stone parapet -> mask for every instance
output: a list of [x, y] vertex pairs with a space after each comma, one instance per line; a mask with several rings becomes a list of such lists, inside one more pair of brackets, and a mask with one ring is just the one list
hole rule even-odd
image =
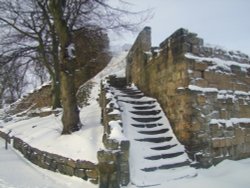
[[[113, 137], [113, 133], [122, 129], [121, 113], [120, 115], [121, 110], [112, 92], [112, 86], [109, 84], [113, 84], [118, 87], [122, 87], [121, 83], [126, 84], [125, 79], [120, 78], [116, 78], [112, 76], [105, 82], [107, 83], [102, 83], [101, 88], [100, 101], [102, 109], [102, 122], [104, 127], [103, 142], [105, 149], [98, 152], [98, 157], [100, 173], [100, 188], [118, 188], [121, 186], [126, 186], [130, 182], [129, 165], [129, 148], [130, 142], [126, 139], [122, 139]], [[121, 130], [119, 134], [122, 134]]]

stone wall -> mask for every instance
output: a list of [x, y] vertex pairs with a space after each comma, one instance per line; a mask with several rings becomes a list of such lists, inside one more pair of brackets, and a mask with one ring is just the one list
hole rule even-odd
[[102, 82], [101, 88], [100, 101], [102, 108], [102, 121], [104, 128], [103, 141], [105, 149], [98, 152], [98, 156], [100, 173], [100, 188], [118, 188], [121, 186], [126, 186], [130, 182], [129, 163], [129, 147], [130, 143], [127, 139], [120, 140], [112, 137], [112, 131], [116, 130], [122, 130], [122, 124], [120, 111], [121, 111], [116, 101], [116, 100], [112, 94], [112, 87], [108, 84], [111, 83], [121, 86], [120, 82], [126, 84], [126, 81], [120, 80], [121, 82], [114, 81], [114, 77], [110, 77], [109, 83], [103, 83]]
[[51, 106], [51, 87], [50, 85], [46, 85], [28, 94], [14, 103], [10, 105], [10, 109], [7, 112], [9, 115], [18, 114], [18, 112], [21, 117], [23, 111], [24, 112], [26, 116], [27, 115], [29, 111], [40, 108], [47, 107]]
[[222, 49], [205, 46], [202, 39], [184, 29], [179, 29], [157, 47], [151, 47], [151, 43], [150, 28], [146, 27], [139, 35], [127, 57], [127, 74], [128, 82], [134, 82], [142, 91], [148, 95], [158, 99], [166, 114], [177, 137], [187, 148], [191, 158], [198, 161], [204, 167], [217, 163], [225, 158], [234, 159], [238, 159], [250, 157], [250, 144], [249, 140], [250, 132], [250, 60], [248, 56], [239, 52], [229, 51], [229, 52]]
[[[24, 157], [36, 165], [37, 165], [42, 168], [46, 169], [66, 175], [71, 176], [75, 176], [87, 181], [87, 180], [95, 184], [97, 184], [99, 180], [99, 174], [98, 165], [95, 164], [89, 161], [79, 160], [75, 160], [54, 154], [39, 150], [39, 149], [32, 147], [28, 144], [26, 143], [22, 140], [16, 137], [14, 137], [9, 139], [13, 139], [13, 147], [22, 153]], [[0, 131], [0, 137], [5, 138], [9, 136], [7, 134]]]

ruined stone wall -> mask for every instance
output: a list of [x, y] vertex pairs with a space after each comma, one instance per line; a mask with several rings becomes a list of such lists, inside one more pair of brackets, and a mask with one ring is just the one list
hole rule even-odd
[[22, 115], [22, 111], [23, 112], [28, 114], [24, 114], [27, 115], [29, 114], [27, 113], [31, 110], [37, 109], [45, 107], [50, 107], [51, 105], [51, 87], [50, 85], [47, 85], [43, 86], [39, 89], [36, 90], [31, 93], [28, 94], [14, 103], [10, 105], [10, 109], [6, 112], [11, 115], [16, 114]]
[[[129, 82], [134, 82], [142, 91], [151, 96], [157, 98], [169, 119], [175, 133], [178, 138], [187, 148], [191, 158], [200, 162], [202, 166], [208, 166], [216, 163], [226, 158], [235, 159], [250, 157], [250, 144], [249, 140], [250, 132], [250, 92], [250, 61], [248, 56], [239, 52], [227, 51], [217, 48], [208, 47], [204, 45], [202, 39], [184, 29], [180, 29], [160, 44], [160, 47], [149, 47], [151, 44], [150, 28], [145, 28], [139, 35], [128, 55], [128, 68], [127, 73]], [[144, 48], [140, 48], [142, 44], [146, 44]]]

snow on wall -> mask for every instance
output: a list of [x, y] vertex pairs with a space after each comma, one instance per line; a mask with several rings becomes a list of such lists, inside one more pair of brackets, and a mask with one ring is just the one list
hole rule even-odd
[[148, 95], [158, 99], [169, 119], [176, 135], [181, 142], [186, 145], [190, 153], [190, 156], [197, 160], [204, 166], [209, 166], [217, 163], [226, 158], [237, 159], [250, 157], [250, 126], [249, 122], [250, 114], [250, 60], [249, 56], [237, 51], [226, 51], [223, 49], [211, 47], [203, 44], [203, 39], [199, 38], [196, 33], [191, 33], [184, 29], [179, 29], [164, 41], [160, 45], [155, 56], [153, 56], [155, 48], [150, 48], [151, 42], [150, 30], [147, 28], [140, 33], [127, 58], [128, 62], [127, 75], [129, 81], [135, 83], [142, 91]]

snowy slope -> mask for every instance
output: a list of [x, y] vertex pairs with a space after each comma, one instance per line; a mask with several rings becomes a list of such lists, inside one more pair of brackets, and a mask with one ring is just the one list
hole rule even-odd
[[80, 111], [80, 117], [81, 121], [84, 125], [81, 130], [70, 135], [61, 135], [62, 130], [61, 115], [57, 116], [51, 115], [43, 118], [37, 117], [20, 121], [16, 118], [12, 121], [6, 123], [0, 122], [0, 126], [4, 127], [0, 129], [2, 131], [7, 132], [11, 129], [11, 136], [15, 136], [22, 139], [33, 147], [46, 151], [67, 157], [75, 160], [80, 159], [87, 160], [92, 162], [97, 163], [97, 157], [96, 152], [101, 148], [103, 148], [102, 141], [103, 127], [100, 122], [101, 120], [101, 110], [97, 101], [100, 88], [100, 80], [111, 73], [118, 72], [119, 75], [124, 76], [126, 51], [117, 57], [114, 57], [105, 69], [88, 82], [93, 82], [93, 85], [89, 101], [88, 100], [89, 105], [84, 107]]

